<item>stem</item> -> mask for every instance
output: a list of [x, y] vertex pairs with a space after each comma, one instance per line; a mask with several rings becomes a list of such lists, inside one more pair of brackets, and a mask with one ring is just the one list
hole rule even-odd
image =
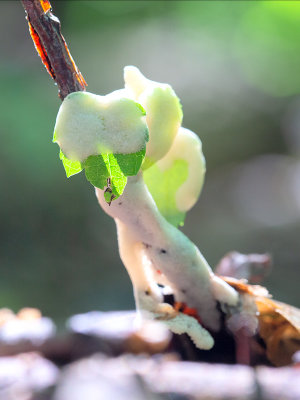
[[76, 65], [70, 53], [64, 38], [61, 33], [61, 25], [59, 20], [51, 11], [51, 3], [47, 0], [20, 0], [26, 12], [30, 34], [33, 40], [38, 53], [49, 74], [58, 86], [59, 96], [62, 100], [70, 93], [78, 91], [84, 91], [87, 85], [82, 75]]
[[[213, 294], [212, 283], [213, 274], [202, 255], [191, 241], [180, 231], [166, 221], [159, 212], [143, 180], [142, 174], [140, 172], [137, 176], [129, 177], [122, 198], [115, 201], [109, 207], [103, 198], [103, 191], [96, 189], [99, 203], [105, 212], [127, 227], [126, 236], [130, 235], [134, 241], [142, 247], [144, 256], [132, 265], [129, 258], [125, 265], [132, 277], [133, 275], [132, 268], [136, 271], [134, 281], [140, 276], [139, 269], [145, 268], [146, 258], [155, 271], [159, 270], [167, 279], [177, 301], [183, 302], [196, 309], [200, 317], [206, 326], [214, 330], [218, 330], [219, 322], [219, 313], [216, 307], [216, 301]], [[133, 245], [127, 248], [127, 253], [131, 256]], [[125, 259], [125, 250], [121, 259]], [[119, 239], [122, 239], [121, 232], [119, 232]]]

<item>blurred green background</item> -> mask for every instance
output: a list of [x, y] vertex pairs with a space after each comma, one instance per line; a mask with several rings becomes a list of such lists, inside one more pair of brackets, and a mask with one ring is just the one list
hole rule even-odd
[[[277, 299], [299, 306], [300, 218], [300, 2], [273, 1], [52, 1], [54, 13], [61, 19], [63, 32], [72, 54], [89, 85], [88, 90], [103, 95], [123, 86], [122, 70], [125, 65], [137, 65], [148, 78], [172, 84], [182, 103], [184, 114], [184, 126], [197, 132], [202, 140], [208, 171], [203, 192], [198, 203], [189, 213], [183, 230], [198, 246], [213, 267], [227, 251], [254, 252], [271, 252], [275, 268], [265, 283]], [[17, 1], [0, 1], [0, 73], [1, 95], [0, 132], [1, 136], [0, 157], [0, 305], [17, 310], [25, 305], [37, 307], [60, 322], [69, 315], [94, 309], [108, 310], [134, 308], [130, 281], [119, 259], [114, 222], [99, 209], [92, 187], [81, 174], [67, 180], [59, 158], [57, 145], [51, 143], [53, 127], [60, 102], [57, 95], [57, 90], [38, 58], [29, 35], [22, 5]]]

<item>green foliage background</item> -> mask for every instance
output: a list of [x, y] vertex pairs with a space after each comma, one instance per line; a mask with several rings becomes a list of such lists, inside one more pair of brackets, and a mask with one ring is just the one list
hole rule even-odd
[[[75, 1], [52, 1], [55, 14], [62, 20], [62, 30], [72, 54], [89, 85], [88, 90], [103, 95], [122, 86], [122, 67], [131, 64], [136, 65], [151, 79], [172, 84], [183, 105], [184, 126], [200, 134], [207, 163], [207, 178], [200, 200], [187, 217], [184, 230], [199, 247], [213, 267], [229, 249], [244, 252], [271, 252], [274, 260], [274, 270], [266, 283], [276, 298], [300, 306], [298, 290], [300, 253], [299, 239], [300, 229], [300, 98], [300, 2], [290, 1]], [[57, 147], [51, 143], [56, 114], [59, 106], [56, 88], [39, 61], [28, 33], [23, 10], [18, 1], [0, 1], [0, 76], [1, 90], [0, 136], [0, 305], [16, 310], [24, 306], [36, 306], [60, 322], [70, 314], [96, 309], [125, 309], [134, 307], [130, 281], [119, 259], [114, 222], [98, 208], [93, 189], [81, 174], [67, 180], [57, 153]]]

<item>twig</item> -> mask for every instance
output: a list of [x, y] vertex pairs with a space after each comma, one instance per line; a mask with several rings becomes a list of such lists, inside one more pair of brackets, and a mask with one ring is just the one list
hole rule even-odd
[[63, 100], [69, 93], [77, 91], [84, 91], [87, 85], [82, 75], [76, 65], [69, 51], [66, 43], [61, 33], [61, 25], [59, 20], [51, 11], [51, 3], [47, 0], [21, 0], [23, 6], [26, 12], [29, 26], [29, 30], [37, 51], [49, 74], [57, 84], [59, 92], [59, 97]]

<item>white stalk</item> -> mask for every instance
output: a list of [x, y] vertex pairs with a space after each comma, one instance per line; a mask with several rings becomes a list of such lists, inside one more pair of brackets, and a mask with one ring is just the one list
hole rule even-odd
[[[194, 205], [201, 191], [205, 173], [205, 161], [200, 140], [194, 133], [181, 127], [182, 113], [178, 97], [170, 86], [147, 80], [136, 67], [126, 67], [125, 72], [125, 90], [118, 91], [106, 96], [97, 96], [90, 93], [73, 93], [65, 99], [59, 111], [55, 128], [55, 141], [59, 144], [64, 155], [69, 158], [68, 162], [84, 163], [89, 156], [105, 153], [126, 154], [135, 153], [144, 148], [149, 136], [144, 163], [145, 179], [158, 205], [154, 201], [143, 179], [141, 170], [136, 176], [129, 176], [124, 192], [120, 197], [108, 204], [101, 189], [96, 189], [96, 195], [101, 206], [106, 213], [115, 219], [117, 227], [120, 256], [130, 276], [133, 285], [137, 308], [154, 318], [163, 320], [174, 333], [187, 333], [199, 348], [208, 349], [213, 346], [213, 339], [208, 331], [200, 325], [197, 319], [178, 311], [171, 305], [163, 302], [163, 295], [158, 283], [164, 283], [171, 287], [175, 302], [183, 302], [190, 308], [195, 309], [204, 326], [214, 332], [220, 328], [220, 313], [217, 308], [217, 301], [233, 306], [239, 301], [237, 292], [214, 274], [197, 247], [179, 230], [165, 219], [164, 215], [171, 221], [187, 211]], [[157, 176], [162, 176], [161, 192], [156, 186]], [[76, 165], [74, 174], [82, 169]], [[173, 185], [177, 178], [179, 187]], [[172, 188], [172, 194], [165, 191]], [[105, 187], [100, 181], [99, 187]], [[143, 107], [147, 110], [145, 117]], [[163, 177], [168, 177], [166, 183]]]
[[152, 302], [159, 299], [157, 289], [147, 272], [150, 264], [165, 275], [171, 286], [177, 301], [187, 302], [188, 306], [196, 309], [205, 326], [216, 331], [219, 327], [219, 313], [216, 307], [216, 298], [220, 291], [214, 289], [218, 285], [222, 290], [221, 299], [233, 304], [237, 302], [237, 296], [234, 290], [228, 285], [223, 285], [216, 279], [206, 261], [195, 245], [180, 231], [166, 221], [159, 212], [142, 178], [141, 172], [136, 176], [128, 178], [128, 182], [123, 195], [109, 206], [105, 201], [102, 190], [96, 189], [98, 200], [104, 211], [117, 221], [121, 257], [132, 279], [139, 301], [150, 295]]

